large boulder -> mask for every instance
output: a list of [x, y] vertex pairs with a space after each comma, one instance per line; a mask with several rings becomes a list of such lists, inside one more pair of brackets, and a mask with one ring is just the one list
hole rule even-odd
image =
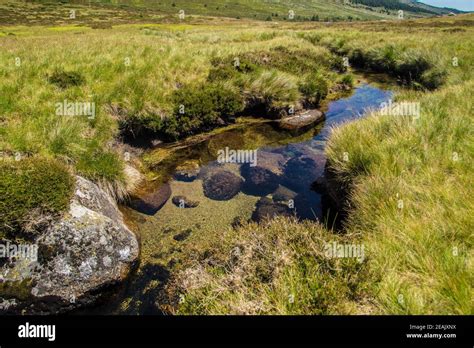
[[76, 191], [71, 201], [69, 211], [38, 235], [36, 239], [29, 244], [30, 250], [37, 248], [37, 253], [31, 253], [10, 259], [0, 269], [0, 311], [15, 313], [62, 313], [95, 303], [115, 286], [123, 281], [137, 263], [139, 255], [139, 243], [136, 236], [124, 225], [121, 213], [113, 200], [95, 184], [81, 177], [77, 177]]
[[280, 128], [288, 130], [303, 129], [311, 126], [324, 120], [324, 113], [316, 109], [306, 110], [294, 116], [284, 118], [279, 120], [278, 124]]
[[215, 200], [228, 200], [234, 197], [241, 189], [243, 181], [240, 177], [230, 171], [224, 170], [220, 170], [222, 171], [217, 171], [207, 177], [203, 181], [203, 185], [204, 195], [209, 198]]
[[286, 161], [284, 156], [280, 154], [263, 151], [257, 151], [257, 162], [255, 166], [249, 163], [243, 164], [241, 168], [241, 175], [245, 178], [244, 189], [244, 193], [260, 196], [264, 196], [274, 191], [278, 188], [283, 172], [283, 168]]

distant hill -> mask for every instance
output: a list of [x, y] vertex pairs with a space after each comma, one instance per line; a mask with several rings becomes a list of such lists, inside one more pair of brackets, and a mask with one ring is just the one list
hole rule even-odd
[[[453, 9], [440, 8], [424, 4], [414, 0], [283, 0], [161, 0], [143, 0], [139, 1], [129, 0], [90, 0], [104, 3], [125, 6], [135, 6], [146, 7], [160, 10], [164, 12], [175, 12], [181, 9], [190, 14], [232, 17], [254, 18], [262, 20], [288, 20], [293, 10], [294, 15], [293, 20], [353, 20], [388, 19], [397, 16], [399, 10], [404, 10], [407, 17], [422, 17], [461, 12]], [[89, 2], [89, 0], [77, 0], [84, 2]]]
[[362, 4], [368, 6], [375, 8], [379, 8], [382, 7], [387, 9], [396, 10], [403, 10], [411, 13], [436, 15], [449, 14], [450, 12], [457, 13], [463, 12], [455, 9], [447, 8], [441, 8], [425, 4], [416, 0], [350, 0], [354, 3]]
[[[461, 12], [453, 9], [439, 8], [424, 4], [414, 0], [29, 0], [25, 2], [15, 2], [19, 4], [41, 4], [45, 9], [55, 5], [67, 6], [73, 4], [78, 4], [95, 7], [116, 8], [123, 10], [131, 10], [143, 12], [145, 16], [153, 14], [177, 15], [182, 10], [187, 15], [198, 15], [237, 18], [246, 18], [270, 21], [347, 21], [393, 19], [397, 17], [399, 10], [404, 10], [404, 18], [415, 18]], [[14, 4], [14, 0], [0, 0], [0, 4], [5, 3]], [[10, 5], [9, 11], [16, 6]], [[41, 6], [38, 11], [42, 10]]]
[[[423, 17], [442, 14], [447, 14], [452, 11], [459, 12], [455, 10], [439, 8], [421, 3], [414, 0], [284, 0], [160, 0], [143, 0], [139, 1], [129, 0], [94, 0], [109, 4], [148, 7], [168, 12], [175, 12], [181, 9], [190, 14], [208, 15], [215, 16], [253, 18], [264, 20], [288, 20], [291, 16], [291, 10], [294, 14], [293, 20], [353, 20], [386, 19], [392, 18], [398, 15], [398, 10], [404, 10], [407, 17]], [[84, 2], [89, 2], [89, 0], [78, 0]]]

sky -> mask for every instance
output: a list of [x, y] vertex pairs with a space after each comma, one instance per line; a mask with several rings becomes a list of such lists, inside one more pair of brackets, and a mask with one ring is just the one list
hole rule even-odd
[[445, 7], [454, 8], [459, 10], [470, 11], [474, 11], [474, 0], [418, 0], [421, 2], [431, 5], [439, 7]]

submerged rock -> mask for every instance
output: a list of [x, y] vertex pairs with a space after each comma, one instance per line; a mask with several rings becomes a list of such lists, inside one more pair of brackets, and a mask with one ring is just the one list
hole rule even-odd
[[287, 203], [291, 200], [294, 200], [297, 195], [295, 192], [285, 187], [286, 186], [279, 185], [278, 189], [272, 194], [272, 200], [275, 202], [280, 202]]
[[261, 196], [266, 195], [276, 190], [281, 180], [281, 176], [283, 173], [283, 168], [286, 160], [284, 156], [280, 154], [263, 151], [258, 151], [256, 165], [254, 165], [247, 163], [241, 166], [241, 175], [245, 178], [244, 189], [245, 193]]
[[129, 203], [130, 207], [142, 213], [149, 215], [154, 215], [158, 210], [162, 208], [165, 203], [167, 202], [171, 195], [171, 189], [169, 183], [165, 183], [161, 185], [156, 189], [150, 193], [145, 194], [141, 196], [136, 196], [132, 197]]
[[294, 216], [294, 212], [287, 204], [278, 202], [274, 202], [267, 197], [263, 197], [256, 203], [256, 207], [253, 213], [252, 212], [251, 220], [259, 223], [265, 220], [271, 219], [277, 216]]
[[307, 189], [309, 190], [312, 184], [317, 178], [323, 174], [326, 160], [324, 154], [316, 154], [310, 155], [305, 155], [293, 158], [287, 162], [284, 172], [284, 185], [294, 190], [299, 191]]
[[[0, 277], [3, 281], [0, 293], [0, 303], [7, 303], [0, 310], [13, 313], [60, 313], [93, 304], [115, 285], [123, 281], [138, 261], [139, 245], [137, 238], [124, 224], [121, 213], [113, 200], [95, 184], [81, 177], [77, 177], [76, 191], [71, 201], [69, 212], [52, 224], [30, 245], [37, 246], [37, 257], [18, 257], [10, 261], [0, 269]], [[21, 294], [2, 291], [11, 286], [17, 286], [22, 283]]]
[[181, 208], [193, 208], [198, 206], [199, 205], [199, 201], [195, 201], [189, 200], [184, 196], [174, 196], [172, 199], [172, 203], [178, 207]]
[[299, 129], [310, 126], [316, 123], [323, 121], [325, 117], [323, 113], [315, 108], [311, 110], [306, 110], [294, 116], [288, 117], [281, 119], [278, 123], [280, 128], [288, 130], [292, 130]]
[[194, 181], [198, 176], [200, 172], [200, 169], [199, 162], [190, 160], [183, 163], [177, 167], [175, 171], [174, 178], [179, 181], [190, 182]]
[[228, 200], [232, 198], [239, 192], [240, 192], [243, 181], [242, 178], [231, 172], [226, 170], [221, 170], [223, 171], [218, 171], [205, 178], [203, 181], [203, 188], [205, 196], [211, 199], [216, 200]]

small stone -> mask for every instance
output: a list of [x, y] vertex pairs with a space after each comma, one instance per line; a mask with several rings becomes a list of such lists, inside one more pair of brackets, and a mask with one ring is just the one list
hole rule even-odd
[[195, 201], [189, 200], [184, 196], [174, 196], [172, 199], [172, 203], [176, 205], [177, 207], [182, 208], [193, 208], [198, 206], [199, 205], [199, 201]]
[[259, 223], [265, 220], [273, 218], [277, 216], [294, 216], [294, 211], [288, 207], [288, 205], [281, 203], [272, 202], [269, 198], [263, 197], [257, 202], [255, 211], [253, 213], [251, 218], [253, 222], [254, 221]]
[[258, 151], [256, 165], [253, 166], [248, 163], [241, 166], [241, 173], [245, 180], [243, 189], [246, 194], [261, 196], [267, 195], [272, 192], [278, 187], [283, 171], [283, 167], [286, 161], [283, 155], [264, 151]]
[[129, 205], [134, 209], [142, 213], [149, 215], [155, 215], [157, 211], [161, 209], [171, 196], [171, 188], [168, 182], [161, 185], [156, 189], [152, 192], [141, 196], [136, 196], [131, 198]]

